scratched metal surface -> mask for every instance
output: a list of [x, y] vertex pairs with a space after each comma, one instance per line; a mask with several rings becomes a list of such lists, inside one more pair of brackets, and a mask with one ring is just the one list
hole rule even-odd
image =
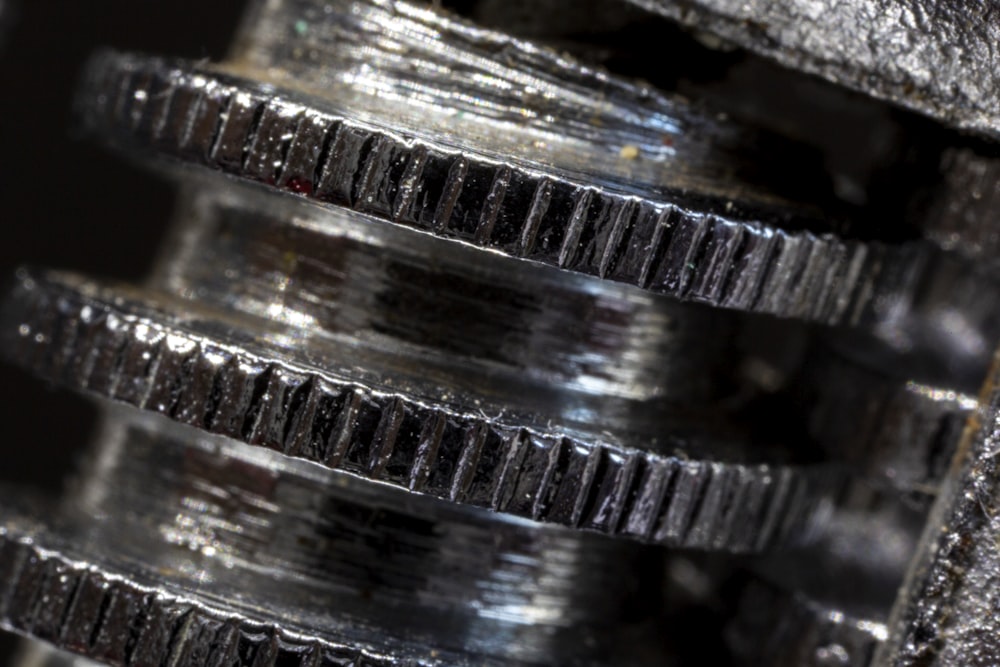
[[1000, 435], [1000, 397], [996, 366], [982, 394], [983, 408], [969, 423], [951, 474], [942, 486], [938, 500], [929, 517], [922, 540], [889, 623], [890, 639], [876, 658], [877, 664], [900, 666], [931, 665], [967, 665], [982, 666], [995, 664], [1000, 648], [996, 609], [1000, 601], [1000, 550], [998, 546], [997, 499], [1000, 495], [1000, 476], [997, 465], [998, 439]]
[[950, 0], [843, 0], [835, 2], [815, 2], [811, 0], [628, 0], [634, 4], [665, 15], [795, 69], [812, 73], [884, 100], [924, 113], [955, 127], [993, 138], [1000, 136], [1000, 113], [995, 102], [1000, 95], [1000, 57], [995, 46], [1000, 40], [1000, 6], [991, 0], [969, 3]]

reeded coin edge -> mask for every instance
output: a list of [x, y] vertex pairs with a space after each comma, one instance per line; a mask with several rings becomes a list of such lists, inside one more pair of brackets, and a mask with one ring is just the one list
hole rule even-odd
[[760, 222], [731, 219], [717, 212], [691, 210], [691, 204], [635, 196], [444, 148], [336, 115], [287, 98], [271, 88], [176, 61], [107, 52], [92, 59], [77, 103], [86, 128], [116, 145], [200, 165], [332, 205], [344, 206], [394, 223], [524, 259], [632, 285], [669, 296], [725, 308], [837, 324], [855, 324], [883, 291], [915, 288], [916, 278], [907, 280], [906, 268], [925, 247], [919, 243], [899, 250], [874, 242], [845, 241], [829, 234], [785, 230]]
[[148, 306], [140, 316], [121, 298], [85, 295], [71, 278], [36, 278], [22, 272], [18, 286], [7, 302], [4, 337], [12, 360], [49, 380], [166, 416], [201, 429], [411, 491], [529, 519], [667, 545], [751, 553], [811, 535], [841, 479], [831, 467], [752, 464], [691, 459], [534, 431], [479, 416], [459, 413], [307, 369], [188, 330]]
[[53, 644], [61, 649], [109, 664], [130, 666], [172, 664], [181, 665], [234, 664], [270, 667], [293, 664], [305, 667], [399, 667], [403, 665], [436, 664], [436, 660], [399, 659], [289, 631], [274, 624], [231, 612], [222, 612], [200, 601], [177, 596], [158, 588], [147, 586], [104, 568], [80, 562], [39, 545], [36, 537], [18, 537], [0, 526], [0, 627]]

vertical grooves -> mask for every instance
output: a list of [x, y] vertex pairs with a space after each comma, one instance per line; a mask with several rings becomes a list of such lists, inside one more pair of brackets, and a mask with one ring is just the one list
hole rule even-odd
[[619, 528], [621, 533], [651, 540], [656, 529], [674, 469], [669, 460], [653, 459], [645, 462], [636, 473], [635, 480], [634, 497], [622, 515], [622, 521]]
[[189, 118], [182, 123], [181, 134], [179, 145], [182, 151], [191, 151], [194, 147], [195, 131], [199, 118], [203, 124], [208, 123], [211, 127], [206, 136], [201, 137], [200, 150], [194, 157], [203, 164], [209, 164], [215, 147], [220, 142], [225, 119], [225, 115], [234, 98], [234, 92], [229, 88], [211, 82], [201, 88], [196, 100], [192, 105]]
[[570, 526], [579, 527], [583, 519], [597, 501], [595, 495], [600, 489], [601, 484], [595, 484], [595, 479], [598, 479], [606, 467], [606, 453], [603, 448], [597, 447], [590, 451], [579, 483]]
[[621, 469], [613, 491], [612, 512], [607, 522], [606, 532], [613, 534], [620, 534], [620, 527], [629, 510], [632, 503], [639, 493], [637, 488], [641, 481], [640, 477], [641, 457], [637, 452], [631, 452], [626, 455], [625, 462]]
[[686, 520], [681, 528], [680, 534], [682, 544], [690, 544], [693, 529], [702, 519], [701, 513], [708, 497], [714, 491], [713, 486], [720, 484], [718, 473], [714, 466], [709, 464], [698, 464], [701, 479], [696, 491], [692, 495], [690, 507], [686, 516]]
[[455, 205], [461, 193], [468, 172], [469, 160], [463, 155], [459, 155], [454, 160], [447, 174], [438, 205], [435, 210], [432, 225], [434, 230], [440, 232], [445, 230], [450, 222]]
[[258, 139], [258, 134], [262, 118], [266, 108], [267, 104], [261, 101], [255, 101], [253, 110], [251, 114], [250, 121], [246, 129], [241, 152], [239, 167], [242, 170], [246, 170], [253, 145]]
[[327, 129], [323, 137], [322, 145], [314, 166], [310, 188], [310, 192], [315, 192], [319, 188], [330, 161], [333, 148], [341, 129], [341, 123], [337, 122], [333, 122]]
[[30, 548], [4, 538], [0, 538], [0, 573], [5, 575], [0, 583], [0, 618], [8, 622], [12, 622], [10, 603], [22, 578], [28, 557], [30, 552]]
[[62, 643], [71, 618], [71, 614], [76, 604], [82, 588], [84, 575], [74, 571], [73, 575], [74, 583], [72, 588], [66, 597], [65, 603], [58, 621], [58, 628], [56, 633], [51, 639], [53, 642]]
[[303, 123], [307, 122], [306, 111], [299, 109], [295, 115], [295, 119], [291, 125], [290, 129], [287, 133], [288, 136], [282, 135], [278, 144], [278, 149], [274, 164], [274, 173], [273, 177], [274, 183], [280, 183], [287, 168], [292, 144], [298, 134], [299, 130]]
[[681, 461], [676, 464], [674, 473], [670, 478], [662, 507], [662, 515], [654, 539], [658, 542], [674, 544], [684, 544], [686, 536], [684, 531], [690, 520], [693, 507], [694, 497], [699, 491], [699, 478], [700, 466], [693, 462], [687, 461]]
[[419, 491], [423, 490], [431, 473], [431, 468], [436, 458], [447, 423], [447, 415], [435, 409], [431, 418], [426, 421], [420, 436], [420, 441], [408, 481], [408, 486], [411, 491]]
[[740, 306], [749, 311], [757, 311], [762, 300], [763, 300], [767, 282], [767, 277], [771, 269], [775, 256], [780, 250], [783, 240], [783, 235], [778, 232], [768, 233], [766, 244], [766, 250], [757, 264], [751, 268], [747, 267], [746, 272], [750, 274], [750, 284], [744, 287], [745, 295], [744, 299], [740, 302]]
[[547, 467], [540, 482], [538, 491], [532, 506], [531, 518], [535, 520], [544, 520], [548, 515], [548, 511], [552, 504], [553, 499], [562, 481], [568, 461], [569, 449], [573, 445], [564, 438], [558, 438], [551, 448]]
[[461, 502], [465, 497], [473, 476], [484, 444], [488, 434], [489, 426], [483, 422], [473, 422], [467, 430], [463, 442], [462, 452], [456, 467], [450, 493], [450, 500]]
[[621, 207], [616, 216], [612, 229], [607, 238], [598, 265], [598, 276], [603, 279], [613, 272], [619, 256], [621, 252], [620, 247], [626, 236], [625, 232], [632, 223], [633, 219], [639, 212], [639, 205], [633, 200], [629, 199]]
[[780, 509], [787, 505], [786, 498], [789, 492], [790, 477], [779, 470], [771, 484], [762, 506], [758, 523], [759, 527], [756, 538], [756, 545], [758, 549], [762, 549], [772, 542], [774, 533], [780, 518]]
[[494, 179], [482, 210], [481, 216], [474, 235], [475, 242], [480, 245], [486, 245], [492, 235], [494, 227], [505, 197], [512, 175], [512, 169], [505, 165], [495, 170]]
[[732, 238], [728, 239], [725, 250], [716, 260], [714, 270], [715, 280], [705, 295], [706, 300], [717, 307], [726, 303], [731, 285], [736, 278], [737, 268], [739, 264], [738, 259], [745, 250], [748, 244], [748, 236], [751, 232], [742, 227], [736, 227]]
[[[179, 145], [183, 145], [190, 131], [190, 126], [194, 120], [201, 89], [192, 79], [175, 68], [164, 74], [163, 81], [168, 91], [166, 98], [158, 105], [160, 110], [159, 117], [154, 119], [148, 126], [149, 138], [154, 143], [160, 143], [163, 139], [172, 119], [175, 128], [179, 122], [180, 132], [176, 133]], [[178, 104], [182, 110], [179, 114], [173, 110]]]
[[321, 392], [321, 382], [318, 378], [312, 377], [298, 388], [292, 396], [285, 425], [284, 444], [284, 453], [291, 456], [299, 455], [309, 445], [313, 422]]
[[[340, 155], [335, 152], [334, 161], [339, 157], [344, 160], [342, 175], [346, 180], [342, 184], [346, 205], [356, 209], [360, 208], [361, 202], [359, 198], [363, 184], [364, 176], [373, 157], [377, 155], [377, 150], [382, 137], [376, 133], [358, 130], [352, 136], [361, 138], [359, 144], [353, 148], [353, 152]], [[354, 164], [348, 163], [349, 158]]]
[[782, 255], [788, 236], [777, 230], [772, 237], [772, 241], [769, 245], [766, 261], [762, 262], [758, 284], [749, 301], [748, 310], [759, 311], [766, 311], [766, 304], [769, 295], [768, 290], [770, 279], [780, 265], [778, 258]]
[[102, 594], [98, 606], [97, 611], [92, 620], [88, 642], [88, 646], [92, 648], [96, 646], [107, 617], [108, 613], [111, 608], [116, 592], [115, 588], [102, 582], [100, 586]]
[[144, 388], [135, 405], [139, 407], [143, 408], [147, 405], [155, 387], [154, 381], [159, 372], [159, 368], [166, 354], [166, 338], [161, 332], [149, 359], [145, 375], [146, 381]]
[[215, 365], [211, 380], [211, 386], [200, 421], [206, 430], [212, 431], [227, 388], [227, 374], [226, 369], [237, 363], [235, 357], [230, 357], [220, 364]]
[[851, 286], [850, 291], [839, 290], [835, 309], [831, 316], [831, 321], [840, 322], [847, 324], [854, 324], [856, 316], [844, 317], [851, 307], [852, 297], [859, 288], [860, 279], [869, 256], [869, 246], [857, 243], [847, 245], [850, 255], [850, 260], [845, 263], [845, 274], [843, 279], [844, 283]]
[[[223, 129], [225, 125], [229, 110], [235, 102], [236, 94], [232, 90], [227, 90], [226, 98], [220, 106], [218, 112], [212, 114], [214, 122], [213, 127], [205, 144], [205, 150], [204, 161], [206, 164], [210, 163], [213, 156], [222, 139]], [[202, 107], [207, 101], [207, 95], [199, 100], [196, 113], [200, 113]]]
[[128, 348], [129, 342], [127, 326], [119, 320], [115, 322], [118, 325], [111, 330], [111, 334], [117, 339], [112, 349], [108, 366], [105, 376], [105, 390], [108, 396], [113, 396], [117, 391], [118, 385], [121, 379], [121, 371], [125, 361], [125, 354]]
[[428, 157], [428, 149], [424, 146], [418, 145], [411, 148], [409, 161], [403, 173], [393, 206], [392, 218], [399, 221], [410, 222], [409, 214], [413, 207], [422, 176]]
[[676, 285], [670, 293], [682, 298], [687, 297], [691, 294], [692, 289], [699, 276], [710, 264], [709, 250], [715, 237], [715, 230], [716, 218], [711, 215], [700, 216], [695, 225], [694, 238], [691, 240], [678, 273]]
[[351, 442], [355, 424], [363, 397], [362, 389], [351, 387], [344, 391], [342, 407], [334, 430], [334, 434], [326, 463], [332, 467], [338, 467], [346, 454]]
[[557, 259], [558, 266], [565, 269], [571, 265], [577, 252], [584, 224], [587, 222], [588, 210], [594, 194], [590, 188], [577, 188], [573, 195], [575, 201], [573, 209]]
[[149, 622], [149, 608], [152, 602], [152, 595], [147, 595], [142, 598], [142, 603], [129, 626], [128, 637], [123, 648], [122, 658], [125, 665], [134, 665], [133, 657], [139, 644], [142, 630]]
[[675, 226], [680, 222], [682, 214], [676, 206], [668, 205], [663, 209], [655, 226], [655, 230], [646, 252], [638, 275], [636, 279], [636, 284], [643, 288], [649, 288], [658, 266], [669, 244], [669, 239]]
[[373, 193], [373, 188], [379, 174], [378, 173], [380, 152], [387, 143], [382, 135], [373, 134], [369, 141], [365, 142], [363, 149], [364, 153], [359, 160], [358, 176], [352, 187], [350, 202], [355, 209], [364, 209], [368, 199]]
[[[100, 358], [86, 382], [91, 391], [169, 415], [172, 419], [257, 445], [398, 486], [435, 495], [545, 521], [672, 544], [689, 544], [692, 539], [736, 549], [746, 540], [733, 525], [738, 515], [760, 525], [762, 544], [778, 540], [793, 523], [811, 519], [812, 499], [825, 495], [827, 489], [799, 483], [808, 472], [784, 467], [754, 469], [752, 475], [738, 464], [661, 457], [645, 451], [561, 437], [557, 430], [539, 435], [521, 430], [518, 424], [496, 423], [421, 405], [405, 395], [379, 393], [244, 350], [237, 355], [221, 343], [137, 317], [110, 296], [74, 295], [71, 287], [50, 277], [20, 295], [18, 307], [28, 313], [36, 307], [50, 314], [32, 333], [40, 337], [28, 365], [45, 366], [55, 349], [68, 358], [81, 357], [79, 347], [100, 348]], [[776, 479], [750, 488], [726, 486], [731, 476]], [[103, 333], [106, 340], [90, 341], [91, 334]], [[806, 507], [793, 515], [794, 503]], [[783, 496], [794, 491], [794, 502]], [[784, 488], [795, 479], [795, 489]]]
[[375, 478], [381, 477], [384, 469], [391, 456], [396, 443], [400, 427], [405, 416], [405, 405], [401, 398], [395, 398], [384, 408], [374, 435], [374, 440], [371, 447], [372, 457], [369, 465], [368, 474]]
[[[700, 214], [682, 209], [683, 199], [671, 199], [652, 191], [642, 200], [608, 186], [597, 209], [586, 211], [589, 195], [570, 194], [589, 187], [506, 164], [490, 164], [467, 155], [441, 154], [417, 142], [361, 126], [283, 99], [280, 94], [224, 79], [206, 70], [133, 56], [109, 55], [88, 69], [87, 89], [91, 96], [80, 100], [91, 124], [120, 141], [128, 141], [178, 157], [192, 159], [250, 180], [274, 181], [277, 186], [333, 204], [347, 205], [363, 210], [370, 192], [387, 196], [368, 212], [487, 246], [502, 219], [505, 236], [499, 247], [518, 256], [636, 284], [647, 289], [733, 308], [811, 319], [831, 324], [858, 320], [882, 290], [911, 294], [917, 286], [889, 270], [909, 263], [893, 254], [885, 267], [875, 260], [860, 263], [872, 273], [854, 273], [858, 255], [852, 243], [735, 219], [725, 214]], [[297, 147], [302, 126], [318, 133], [321, 122], [331, 123], [330, 132], [308, 152]], [[661, 226], [635, 221], [633, 209], [646, 206], [662, 210]], [[705, 236], [693, 239], [685, 262], [679, 237], [688, 237], [695, 225], [715, 238], [713, 246]], [[722, 226], [732, 224], [743, 230], [722, 243]], [[314, 156], [319, 151], [310, 182], [302, 166]], [[433, 177], [422, 181], [428, 154], [434, 164]], [[633, 223], [643, 230], [621, 249]], [[387, 159], [410, 152], [406, 166]], [[488, 192], [483, 192], [487, 170], [494, 171]], [[518, 181], [517, 203], [506, 191]], [[623, 251], [629, 260], [619, 273], [616, 269]], [[420, 207], [419, 221], [407, 215], [411, 207]], [[661, 272], [671, 278], [662, 284], [651, 284]], [[286, 178], [293, 152], [296, 174]], [[675, 245], [664, 266], [665, 243]], [[193, 134], [201, 145], [196, 152], [189, 145]], [[528, 195], [528, 182], [535, 182], [534, 195]], [[704, 202], [694, 200], [695, 209], [704, 211]], [[506, 222], [505, 213], [524, 217]], [[874, 244], [869, 244], [873, 255], [883, 254]], [[326, 191], [317, 185], [328, 179]]]
[[491, 502], [491, 508], [495, 511], [502, 511], [509, 507], [512, 493], [517, 487], [516, 481], [521, 468], [525, 452], [531, 445], [531, 435], [524, 429], [520, 429], [510, 435], [506, 441], [506, 454], [500, 468]]
[[538, 178], [536, 187], [529, 210], [522, 229], [518, 251], [519, 255], [526, 256], [532, 252], [541, 222], [548, 208], [551, 198], [554, 185], [549, 178], [542, 176]]
[[275, 403], [274, 398], [269, 390], [278, 371], [274, 364], [269, 364], [253, 378], [251, 391], [246, 408], [243, 412], [244, 416], [242, 425], [240, 429], [240, 437], [247, 442], [252, 442], [256, 439], [256, 435], [261, 431], [261, 423]]

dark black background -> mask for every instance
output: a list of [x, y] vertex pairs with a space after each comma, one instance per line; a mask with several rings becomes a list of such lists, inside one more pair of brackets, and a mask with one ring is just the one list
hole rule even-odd
[[[64, 268], [99, 276], [127, 279], [141, 278], [150, 264], [170, 214], [173, 192], [170, 184], [106, 151], [74, 131], [71, 106], [75, 80], [87, 56], [100, 46], [194, 58], [223, 57], [244, 3], [234, 0], [2, 0], [4, 11], [0, 24], [0, 88], [2, 95], [0, 125], [0, 206], [3, 235], [0, 244], [0, 276], [7, 280], [19, 264]], [[0, 482], [41, 486], [57, 492], [85, 442], [93, 422], [92, 410], [85, 400], [39, 383], [6, 364], [0, 367], [0, 419], [3, 423], [0, 450]], [[0, 634], [0, 664], [8, 665], [12, 638]]]

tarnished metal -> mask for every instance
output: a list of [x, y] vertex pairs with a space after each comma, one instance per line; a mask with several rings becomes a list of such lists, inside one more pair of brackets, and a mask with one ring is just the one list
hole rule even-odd
[[773, 59], [786, 66], [820, 76], [868, 94], [924, 113], [955, 127], [995, 138], [1000, 136], [1000, 119], [995, 102], [1000, 92], [996, 44], [1000, 38], [1000, 24], [996, 19], [998, 7], [990, 0], [970, 4], [948, 0], [851, 0], [829, 3], [806, 0], [626, 0], [631, 3], [659, 13]]
[[983, 410], [970, 419], [951, 474], [942, 486], [938, 500], [929, 517], [919, 551], [912, 563], [904, 591], [897, 602], [890, 624], [890, 638], [883, 651], [880, 664], [903, 665], [986, 665], [995, 662], [1000, 652], [995, 613], [1000, 561], [997, 549], [995, 521], [998, 477], [996, 464], [998, 416], [997, 374], [1000, 366], [996, 366], [983, 392]]

